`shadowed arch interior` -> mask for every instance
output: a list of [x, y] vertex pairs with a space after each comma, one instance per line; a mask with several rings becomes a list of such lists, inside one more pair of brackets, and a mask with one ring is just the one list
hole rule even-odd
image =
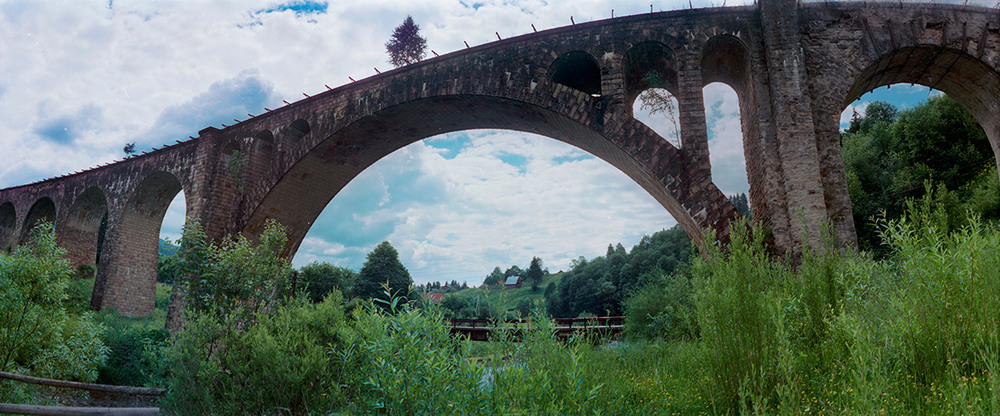
[[677, 95], [678, 82], [676, 65], [673, 51], [665, 44], [655, 41], [643, 41], [634, 45], [624, 54], [622, 64], [624, 83], [625, 102], [630, 109], [634, 101], [642, 91], [660, 86], [651, 85], [644, 79], [651, 71], [655, 71], [667, 85], [661, 86], [675, 96]]
[[250, 151], [250, 155], [246, 158], [250, 163], [248, 176], [253, 178], [262, 177], [269, 171], [272, 165], [274, 154], [274, 135], [268, 130], [262, 130], [253, 136]]
[[16, 231], [17, 222], [16, 211], [14, 206], [11, 202], [0, 204], [0, 248], [5, 250], [8, 245], [13, 245], [14, 243], [13, 238]]
[[954, 99], [970, 112], [984, 130], [993, 150], [997, 166], [1000, 167], [1000, 93], [1000, 75], [978, 59], [962, 51], [935, 46], [920, 46], [901, 48], [886, 54], [865, 69], [848, 92], [839, 110], [844, 109], [864, 94], [878, 87], [900, 83], [909, 83], [922, 85], [945, 92], [949, 96]]
[[31, 231], [39, 222], [44, 221], [52, 223], [56, 222], [56, 208], [54, 203], [49, 197], [43, 197], [36, 201], [29, 210], [22, 227], [19, 243], [24, 243], [30, 237]]
[[601, 72], [600, 67], [596, 59], [588, 53], [583, 51], [571, 51], [561, 55], [548, 67], [548, 79], [553, 82], [564, 85], [595, 96], [601, 94]]
[[308, 134], [310, 133], [311, 129], [310, 125], [306, 120], [302, 119], [297, 119], [291, 123], [290, 128], [290, 134], [294, 140], [300, 140]]
[[67, 256], [74, 267], [85, 264], [95, 264], [97, 259], [96, 255], [98, 247], [98, 235], [101, 223], [107, 212], [107, 200], [102, 190], [92, 186], [77, 197], [69, 211], [57, 228], [57, 233], [60, 244], [67, 252]]
[[105, 305], [118, 305], [118, 313], [125, 316], [147, 316], [152, 313], [154, 307], [159, 235], [162, 220], [171, 202], [182, 189], [181, 183], [172, 173], [159, 171], [149, 175], [137, 186], [116, 221], [109, 221], [109, 237], [103, 248], [108, 255], [102, 254], [91, 305], [100, 310]]
[[[278, 182], [253, 211], [243, 230], [247, 235], [256, 235], [262, 230], [265, 219], [275, 219], [289, 230], [289, 254], [293, 254], [315, 219], [339, 191], [366, 168], [399, 148], [434, 135], [469, 129], [504, 129], [533, 133], [556, 139], [578, 147], [610, 163], [634, 180], [657, 200], [687, 230], [700, 235], [700, 227], [675, 198], [679, 190], [666, 188], [659, 178], [654, 177], [634, 158], [610, 140], [590, 128], [557, 113], [528, 103], [495, 97], [465, 95], [436, 97], [412, 101], [392, 107], [348, 125], [321, 142], [297, 162]], [[650, 141], [662, 142], [657, 135], [636, 121], [637, 137], [640, 125]], [[663, 150], [665, 146], [670, 144], [656, 144]]]

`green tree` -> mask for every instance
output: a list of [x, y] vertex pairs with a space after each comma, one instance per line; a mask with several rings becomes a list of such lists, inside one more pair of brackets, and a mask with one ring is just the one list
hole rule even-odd
[[886, 249], [874, 224], [875, 218], [897, 219], [903, 214], [906, 199], [923, 197], [925, 190], [925, 182], [930, 181], [951, 191], [951, 196], [941, 194], [941, 198], [952, 200], [956, 211], [970, 209], [986, 218], [997, 218], [997, 205], [983, 202], [996, 200], [992, 191], [997, 178], [993, 153], [985, 134], [971, 115], [954, 100], [946, 96], [936, 96], [910, 109], [899, 111], [889, 104], [880, 102], [869, 103], [863, 116], [856, 117], [842, 136], [842, 145], [848, 185], [859, 243], [862, 249], [882, 254]]
[[280, 256], [287, 242], [283, 227], [275, 221], [268, 221], [256, 245], [243, 236], [227, 240], [218, 245], [208, 243], [207, 237], [196, 222], [190, 221], [186, 224], [182, 244], [183, 263], [182, 272], [188, 277], [187, 304], [194, 312], [211, 314], [221, 321], [228, 321], [237, 326], [252, 324], [260, 313], [271, 310], [283, 297], [290, 294], [290, 281], [293, 270], [288, 261]]
[[[93, 381], [97, 376], [97, 368], [106, 359], [108, 352], [101, 339], [104, 328], [93, 321], [91, 315], [73, 316], [67, 313], [63, 303], [67, 296], [67, 287], [73, 270], [65, 259], [65, 251], [57, 246], [52, 223], [41, 222], [32, 229], [30, 241], [15, 248], [10, 255], [0, 253], [0, 371], [11, 371], [17, 368], [45, 377], [85, 381]], [[6, 389], [0, 388], [0, 401], [11, 400]]]
[[516, 265], [513, 265], [504, 272], [504, 276], [505, 280], [510, 277], [517, 276], [523, 276], [525, 271]]
[[396, 27], [390, 39], [385, 45], [390, 58], [389, 62], [396, 67], [399, 67], [415, 63], [423, 59], [426, 54], [426, 39], [419, 35], [419, 26], [415, 24], [411, 16], [407, 16], [401, 25]]
[[655, 70], [651, 70], [643, 76], [642, 81], [650, 88], [640, 93], [638, 98], [641, 104], [640, 109], [644, 110], [648, 110], [651, 115], [660, 114], [666, 116], [671, 122], [672, 129], [670, 133], [673, 139], [679, 142], [680, 138], [679, 133], [679, 128], [676, 115], [677, 111], [674, 97], [666, 89], [670, 87], [669, 82], [664, 75]]
[[136, 152], [136, 146], [135, 142], [129, 142], [131, 143], [126, 143], [123, 147], [123, 151], [127, 159], [128, 156], [129, 157], [133, 156]]
[[304, 266], [299, 270], [297, 285], [304, 286], [310, 300], [315, 303], [322, 301], [324, 297], [335, 289], [340, 291], [343, 294], [347, 294], [357, 275], [353, 270], [343, 267], [335, 266], [325, 262], [313, 262]]
[[582, 257], [572, 261], [570, 270], [564, 274], [557, 288], [551, 285], [545, 290], [547, 308], [552, 315], [558, 317], [576, 317], [582, 314], [602, 315], [607, 313], [618, 314], [623, 313], [623, 301], [636, 291], [644, 280], [641, 276], [654, 271], [663, 274], [673, 273], [677, 267], [687, 262], [692, 253], [692, 246], [689, 238], [682, 228], [676, 226], [670, 229], [658, 232], [650, 236], [645, 236], [627, 254], [623, 246], [609, 250], [610, 255], [589, 260]]
[[542, 265], [542, 260], [537, 257], [533, 257], [531, 261], [528, 269], [524, 276], [531, 281], [532, 290], [537, 290], [540, 283], [544, 275], [541, 265]]
[[750, 217], [750, 209], [748, 199], [746, 193], [741, 193], [727, 197], [734, 206], [739, 214], [744, 217]]
[[400, 261], [397, 250], [387, 241], [383, 241], [371, 252], [367, 256], [366, 261], [359, 273], [354, 290], [356, 296], [366, 299], [383, 299], [388, 301], [383, 293], [387, 288], [391, 296], [405, 298], [409, 293], [410, 286], [414, 283], [408, 271]]

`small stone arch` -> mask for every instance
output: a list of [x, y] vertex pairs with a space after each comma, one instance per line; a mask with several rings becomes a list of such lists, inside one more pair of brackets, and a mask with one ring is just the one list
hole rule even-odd
[[67, 214], [60, 223], [56, 231], [61, 247], [67, 250], [68, 257], [74, 267], [86, 264], [96, 264], [101, 224], [106, 218], [108, 207], [106, 196], [102, 190], [96, 187], [90, 187], [77, 197]]
[[109, 219], [108, 235], [103, 248], [91, 303], [95, 309], [114, 307], [120, 315], [134, 317], [151, 315], [154, 309], [159, 233], [161, 224], [168, 207], [176, 195], [183, 190], [181, 183], [174, 174], [164, 171], [157, 171], [146, 177], [133, 191], [121, 212]]
[[733, 35], [725, 34], [714, 36], [704, 43], [702, 52], [701, 67], [703, 83], [721, 82], [730, 86], [738, 92], [752, 87], [752, 79], [751, 58], [749, 50], [741, 40]]
[[253, 146], [252, 151], [258, 151], [262, 149], [266, 149], [269, 151], [273, 151], [274, 141], [274, 137], [273, 133], [269, 130], [265, 129], [255, 134], [252, 138]]
[[311, 129], [310, 124], [304, 119], [297, 119], [290, 124], [290, 134], [293, 139], [297, 141], [300, 140], [310, 133]]
[[678, 90], [678, 81], [677, 66], [674, 52], [666, 45], [657, 41], [643, 41], [632, 46], [623, 56], [622, 64], [624, 83], [624, 90], [626, 107], [630, 109], [634, 101], [643, 90], [656, 87], [643, 80], [652, 71], [658, 73], [666, 84], [665, 89], [676, 97]]
[[5, 251], [8, 246], [14, 244], [13, 237], [16, 232], [17, 221], [16, 210], [12, 202], [7, 202], [0, 205], [0, 249]]
[[268, 130], [263, 130], [252, 136], [250, 150], [247, 156], [249, 161], [248, 173], [251, 177], [258, 178], [263, 176], [270, 170], [274, 156], [274, 135]]
[[42, 197], [35, 202], [29, 210], [21, 229], [21, 235], [19, 239], [19, 243], [25, 243], [30, 237], [31, 231], [39, 222], [44, 221], [55, 223], [57, 216], [57, 211], [54, 202], [49, 197]]
[[567, 86], [594, 96], [601, 96], [601, 71], [598, 61], [590, 54], [584, 51], [576, 50], [562, 54], [554, 60], [548, 69], [548, 79], [553, 82]]

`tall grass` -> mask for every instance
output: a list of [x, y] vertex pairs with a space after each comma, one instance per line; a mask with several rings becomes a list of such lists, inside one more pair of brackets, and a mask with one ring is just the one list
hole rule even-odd
[[[875, 415], [880, 414], [999, 414], [1000, 408], [1000, 234], [996, 226], [970, 219], [956, 227], [929, 198], [912, 204], [908, 217], [881, 225], [890, 255], [882, 260], [837, 245], [834, 237], [825, 233], [825, 246], [805, 253], [798, 268], [771, 258], [761, 234], [736, 225], [729, 246], [708, 246], [705, 257], [694, 261], [687, 274], [651, 279], [654, 285], [637, 291], [628, 310], [640, 336], [612, 343], [581, 337], [564, 342], [555, 338], [553, 324], [538, 310], [533, 311], [530, 327], [520, 327], [524, 342], [512, 342], [513, 326], [502, 326], [492, 342], [475, 346], [451, 336], [436, 306], [389, 308], [361, 304], [345, 317], [341, 301], [313, 307], [291, 301], [239, 337], [227, 335], [225, 326], [194, 321], [173, 342], [173, 406], [183, 414], [382, 414], [467, 415], [520, 414], [795, 414]], [[275, 380], [285, 390], [276, 397]]]

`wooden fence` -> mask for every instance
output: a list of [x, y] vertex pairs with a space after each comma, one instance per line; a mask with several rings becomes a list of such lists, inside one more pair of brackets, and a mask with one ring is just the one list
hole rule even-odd
[[[23, 415], [83, 416], [101, 415], [116, 416], [144, 416], [161, 415], [160, 409], [155, 407], [125, 407], [121, 408], [101, 407], [78, 407], [29, 405], [0, 403], [0, 413]], [[8, 379], [26, 383], [62, 388], [66, 388], [96, 392], [117, 393], [121, 394], [161, 396], [166, 393], [166, 389], [125, 386], [119, 386], [77, 382], [39, 378], [0, 371], [0, 378]]]
[[[523, 336], [522, 330], [535, 328], [529, 320], [520, 320], [514, 319], [502, 321], [487, 319], [452, 319], [447, 321], [451, 327], [451, 334], [476, 341], [488, 341], [492, 334], [501, 328], [501, 323], [513, 341], [520, 342]], [[603, 317], [575, 318], [554, 318], [556, 336], [562, 339], [567, 339], [578, 333], [588, 333], [610, 338], [618, 337], [624, 330], [624, 316], [607, 316]]]

